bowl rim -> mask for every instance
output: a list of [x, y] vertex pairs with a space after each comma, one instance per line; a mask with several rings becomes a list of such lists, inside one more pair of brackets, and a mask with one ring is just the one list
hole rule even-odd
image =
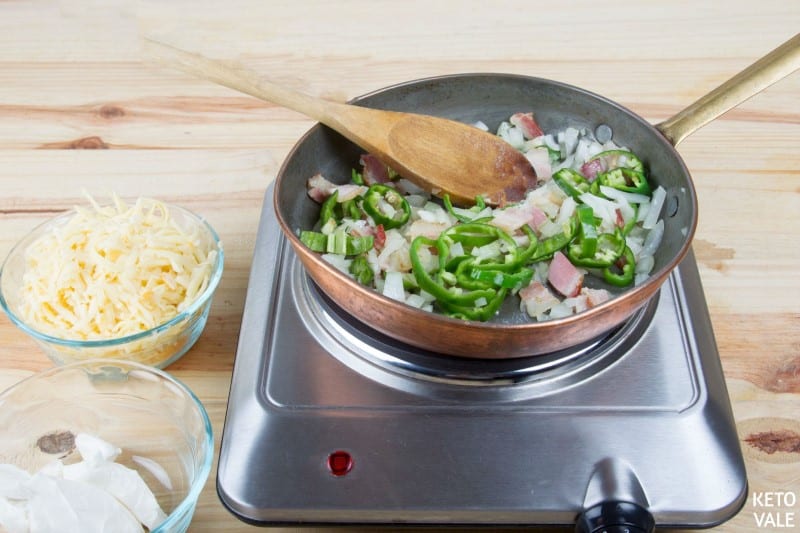
[[43, 221], [22, 237], [11, 249], [0, 267], [0, 306], [12, 322], [23, 331], [39, 341], [70, 348], [97, 348], [121, 345], [161, 333], [192, 316], [210, 299], [220, 282], [224, 267], [224, 248], [219, 236], [205, 217], [183, 207], [165, 202], [161, 202], [170, 212], [178, 211], [196, 221], [209, 232], [216, 248], [217, 254], [209, 282], [204, 291], [197, 296], [186, 309], [164, 322], [151, 328], [124, 336], [106, 339], [93, 339], [85, 340], [56, 337], [40, 331], [24, 321], [10, 308], [2, 289], [2, 281], [9, 260], [18, 252], [22, 252], [34, 235], [51, 226], [61, 223], [76, 215], [75, 208], [69, 209], [56, 216]]
[[167, 516], [165, 520], [156, 526], [150, 533], [156, 533], [168, 530], [194, 509], [201, 493], [204, 488], [210, 474], [215, 453], [213, 428], [206, 408], [194, 392], [178, 378], [165, 371], [155, 367], [129, 360], [105, 358], [94, 358], [49, 368], [26, 377], [0, 392], [0, 403], [9, 394], [28, 383], [49, 377], [56, 374], [71, 371], [81, 367], [94, 367], [102, 365], [121, 367], [132, 367], [128, 370], [135, 370], [153, 374], [175, 386], [189, 397], [200, 415], [203, 426], [204, 446], [207, 451], [203, 460], [196, 471], [189, 490], [186, 495]]

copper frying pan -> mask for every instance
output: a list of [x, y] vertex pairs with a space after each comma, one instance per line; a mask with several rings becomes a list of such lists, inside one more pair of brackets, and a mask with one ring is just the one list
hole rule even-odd
[[334, 302], [362, 322], [397, 340], [438, 353], [471, 358], [501, 359], [539, 355], [581, 344], [617, 327], [647, 303], [689, 251], [697, 221], [697, 199], [690, 173], [674, 146], [690, 133], [800, 67], [800, 33], [718, 88], [673, 117], [655, 126], [617, 103], [577, 87], [540, 78], [503, 74], [462, 74], [423, 79], [395, 85], [355, 99], [351, 103], [376, 108], [438, 115], [470, 123], [481, 120], [492, 129], [516, 111], [533, 111], [544, 131], [555, 131], [571, 125], [592, 130], [603, 124], [611, 127], [616, 143], [628, 146], [647, 164], [652, 181], [668, 191], [664, 210], [665, 234], [655, 258], [653, 273], [644, 284], [625, 290], [608, 288], [617, 294], [610, 301], [574, 316], [536, 323], [518, 309], [518, 302], [511, 297], [493, 320], [483, 323], [453, 319], [443, 315], [425, 312], [395, 301], [359, 284], [328, 264], [298, 241], [297, 230], [312, 228], [319, 216], [319, 207], [306, 193], [306, 179], [318, 172], [339, 183], [347, 182], [363, 151], [328, 128], [317, 124], [298, 141], [279, 171], [275, 185], [274, 202], [279, 224], [310, 277]]

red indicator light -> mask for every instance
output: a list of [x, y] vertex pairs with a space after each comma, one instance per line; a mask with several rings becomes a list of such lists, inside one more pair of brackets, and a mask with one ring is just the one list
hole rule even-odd
[[347, 474], [353, 468], [353, 460], [351, 456], [348, 452], [339, 450], [332, 453], [328, 456], [327, 463], [330, 472], [335, 476], [342, 476]]

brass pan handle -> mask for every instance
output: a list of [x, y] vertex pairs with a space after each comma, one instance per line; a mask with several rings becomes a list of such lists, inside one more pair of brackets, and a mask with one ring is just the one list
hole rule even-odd
[[787, 41], [736, 75], [673, 116], [654, 126], [675, 146], [692, 133], [729, 110], [800, 68], [800, 32]]

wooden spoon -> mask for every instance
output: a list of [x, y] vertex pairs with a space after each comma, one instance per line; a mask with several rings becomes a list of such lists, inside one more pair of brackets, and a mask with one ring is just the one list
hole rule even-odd
[[146, 43], [150, 55], [183, 71], [301, 113], [333, 129], [423, 189], [437, 196], [448, 194], [454, 204], [471, 205], [477, 196], [483, 196], [488, 204], [497, 205], [523, 200], [526, 191], [537, 186], [536, 174], [525, 156], [501, 138], [470, 125], [433, 116], [373, 109], [321, 99], [272, 83], [251, 70], [217, 61], [147, 38]]

